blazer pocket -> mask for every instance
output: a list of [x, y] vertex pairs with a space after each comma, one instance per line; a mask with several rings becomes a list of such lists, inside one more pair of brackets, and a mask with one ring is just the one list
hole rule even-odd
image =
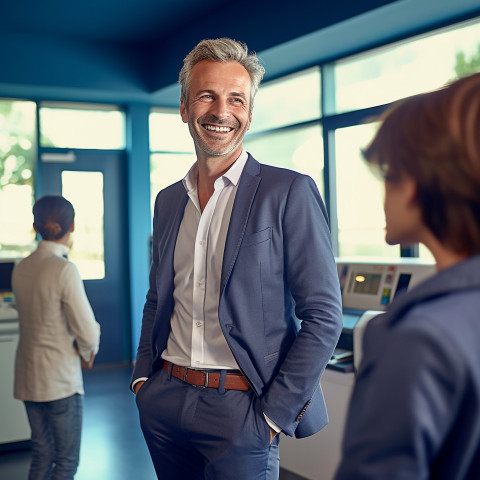
[[286, 348], [284, 347], [272, 353], [265, 355], [264, 358], [265, 363], [269, 363], [269, 362], [278, 360], [281, 356], [283, 361], [283, 358], [286, 354], [290, 348]]
[[270, 240], [272, 236], [272, 226], [265, 229], [251, 234], [245, 235], [242, 243], [241, 248], [242, 248], [262, 243]]
[[280, 351], [279, 351], [272, 353], [265, 356], [264, 355], [264, 359], [265, 363], [267, 363], [275, 360], [278, 359], [279, 355], [280, 355]]

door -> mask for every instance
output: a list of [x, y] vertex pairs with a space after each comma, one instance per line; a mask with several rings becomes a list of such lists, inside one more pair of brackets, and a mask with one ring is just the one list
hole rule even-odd
[[74, 150], [66, 155], [42, 154], [39, 191], [43, 194], [61, 194], [73, 204], [75, 211], [75, 230], [72, 236], [73, 244], [69, 257], [77, 265], [84, 280], [85, 289], [96, 318], [101, 326], [101, 336], [100, 349], [96, 359], [96, 364], [129, 361], [131, 357], [130, 336], [127, 235], [127, 217], [125, 165], [126, 160], [124, 152], [115, 151], [83, 150]]

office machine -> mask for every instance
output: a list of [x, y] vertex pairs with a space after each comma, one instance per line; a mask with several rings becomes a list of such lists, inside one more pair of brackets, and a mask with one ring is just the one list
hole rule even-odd
[[374, 260], [370, 261], [363, 261], [343, 259], [337, 259], [337, 268], [342, 294], [343, 329], [337, 347], [329, 364], [329, 368], [345, 371], [353, 371], [358, 365], [361, 355], [361, 341], [364, 330], [369, 320], [385, 311], [388, 306], [396, 296], [419, 283], [435, 272], [435, 266], [431, 263], [426, 263], [417, 259], [396, 259], [389, 261]]
[[342, 293], [343, 319], [343, 329], [336, 349], [322, 377], [321, 382], [329, 417], [329, 424], [318, 433], [305, 439], [297, 440], [284, 436], [280, 443], [280, 466], [305, 478], [321, 478], [327, 480], [332, 479], [341, 457], [341, 447], [349, 403], [355, 381], [355, 373], [361, 359], [363, 334], [368, 323], [372, 318], [384, 312], [393, 299], [403, 291], [413, 287], [435, 272], [434, 264], [423, 263], [417, 259], [398, 259], [383, 261], [377, 259], [361, 261], [354, 259], [338, 258], [337, 265]]
[[15, 306], [11, 283], [11, 277], [16, 261], [11, 259], [0, 259], [0, 386], [0, 408], [2, 412], [0, 419], [0, 450], [8, 448], [12, 445], [18, 446], [30, 439], [30, 429], [23, 403], [13, 397], [14, 371], [14, 364], [19, 335], [18, 315]]

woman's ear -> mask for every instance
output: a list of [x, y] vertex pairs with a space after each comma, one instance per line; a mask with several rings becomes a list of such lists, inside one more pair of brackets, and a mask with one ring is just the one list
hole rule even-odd
[[68, 231], [71, 232], [73, 232], [75, 228], [75, 222], [72, 222], [72, 225], [70, 227]]

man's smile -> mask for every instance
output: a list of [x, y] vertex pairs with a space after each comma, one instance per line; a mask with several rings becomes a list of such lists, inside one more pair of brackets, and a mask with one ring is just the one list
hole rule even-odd
[[203, 127], [207, 130], [216, 132], [221, 133], [227, 133], [233, 130], [233, 128], [228, 126], [218, 126], [207, 124], [203, 125]]

